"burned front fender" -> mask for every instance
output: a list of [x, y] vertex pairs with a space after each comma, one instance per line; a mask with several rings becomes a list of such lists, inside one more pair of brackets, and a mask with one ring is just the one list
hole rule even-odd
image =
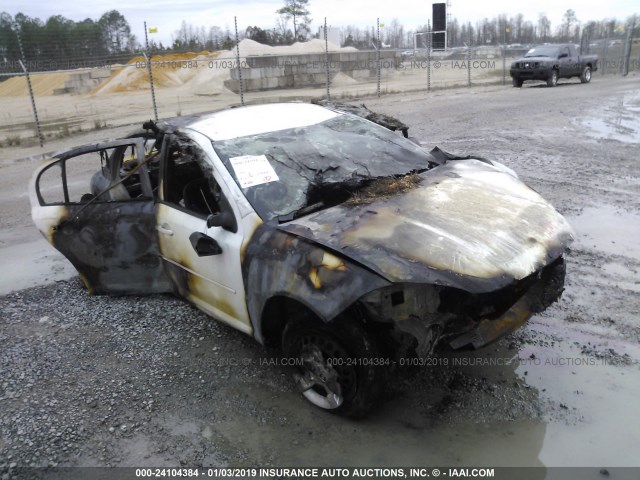
[[359, 298], [369, 292], [391, 284], [378, 275], [330, 250], [292, 234], [281, 231], [268, 224], [262, 224], [256, 231], [247, 247], [243, 263], [243, 273], [247, 294], [247, 306], [253, 326], [255, 339], [264, 343], [262, 322], [264, 309], [269, 299], [276, 297], [283, 297], [294, 301], [307, 308], [323, 321], [328, 322], [343, 312]]

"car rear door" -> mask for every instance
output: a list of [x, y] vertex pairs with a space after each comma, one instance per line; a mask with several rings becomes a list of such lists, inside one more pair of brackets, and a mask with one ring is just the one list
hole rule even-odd
[[37, 227], [49, 242], [73, 264], [91, 293], [105, 293], [128, 294], [167, 292], [171, 290], [171, 285], [163, 270], [155, 228], [155, 204], [152, 185], [148, 173], [148, 165], [152, 160], [153, 152], [146, 152], [143, 138], [131, 138], [84, 146], [60, 154], [36, 171], [31, 184], [32, 217]]

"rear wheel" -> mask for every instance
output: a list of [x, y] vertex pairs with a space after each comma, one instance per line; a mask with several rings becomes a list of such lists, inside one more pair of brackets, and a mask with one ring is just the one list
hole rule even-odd
[[557, 85], [558, 77], [558, 72], [556, 69], [552, 69], [551, 73], [547, 80], [547, 86], [550, 87], [554, 87]]
[[591, 69], [589, 66], [585, 66], [581, 75], [580, 78], [581, 83], [589, 83], [591, 79]]
[[377, 345], [372, 336], [358, 323], [349, 319], [338, 319], [334, 324], [328, 325], [310, 317], [304, 317], [289, 322], [283, 331], [283, 350], [286, 357], [302, 360], [294, 376], [298, 388], [306, 399], [315, 406], [343, 416], [358, 418], [364, 416], [375, 404], [383, 385], [385, 367], [376, 364], [380, 357]]

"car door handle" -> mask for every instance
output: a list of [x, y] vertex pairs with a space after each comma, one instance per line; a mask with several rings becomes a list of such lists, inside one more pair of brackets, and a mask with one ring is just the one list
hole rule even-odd
[[156, 228], [159, 233], [165, 235], [169, 236], [173, 236], [174, 233], [166, 223], [161, 224], [163, 225], [157, 225]]

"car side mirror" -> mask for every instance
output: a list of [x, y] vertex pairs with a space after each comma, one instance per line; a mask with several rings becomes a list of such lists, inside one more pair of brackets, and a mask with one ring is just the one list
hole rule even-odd
[[218, 213], [210, 214], [207, 219], [207, 228], [216, 227], [220, 227], [233, 233], [237, 233], [237, 223], [235, 217], [232, 213], [228, 211]]
[[217, 255], [221, 254], [222, 250], [220, 246], [216, 240], [210, 237], [203, 233], [199, 232], [195, 232], [190, 235], [189, 239], [194, 249], [199, 257]]
[[222, 195], [219, 202], [220, 212], [210, 214], [207, 218], [207, 228], [216, 227], [220, 227], [235, 234], [238, 229], [236, 219], [230, 204], [224, 195]]

